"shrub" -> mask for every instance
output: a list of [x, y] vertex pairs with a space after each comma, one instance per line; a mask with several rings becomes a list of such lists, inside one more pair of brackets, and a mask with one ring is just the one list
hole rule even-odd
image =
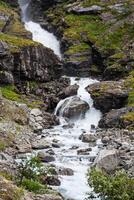
[[[104, 172], [93, 169], [88, 173], [88, 182], [89, 186], [93, 187], [93, 192], [97, 194], [97, 197], [99, 197], [103, 200], [133, 200], [134, 196], [134, 180], [133, 178], [129, 178], [126, 173], [121, 171], [116, 173], [114, 176], [110, 176], [110, 175], [104, 173]], [[93, 199], [90, 194], [90, 197], [87, 199]]]
[[43, 166], [39, 158], [37, 157], [33, 157], [30, 159], [25, 160], [20, 163], [19, 162], [18, 169], [18, 173], [17, 177], [18, 183], [19, 184], [21, 185], [23, 181], [23, 179], [27, 179], [35, 181], [38, 181], [43, 172]]

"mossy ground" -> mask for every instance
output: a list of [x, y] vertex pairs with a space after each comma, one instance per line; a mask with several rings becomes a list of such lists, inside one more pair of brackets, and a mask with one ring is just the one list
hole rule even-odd
[[[26, 30], [22, 22], [21, 21], [20, 17], [18, 13], [18, 9], [16, 8], [11, 7], [7, 4], [2, 1], [0, 1], [0, 11], [2, 18], [1, 16], [0, 23], [0, 30], [3, 32], [0, 32], [0, 40], [6, 42], [10, 45], [10, 51], [13, 53], [17, 51], [21, 48], [26, 46], [37, 45], [37, 43], [32, 41], [33, 40], [27, 38], [30, 38], [31, 34], [27, 31]], [[8, 20], [8, 24], [7, 22]]]
[[[29, 95], [23, 95], [17, 92], [17, 90], [15, 86], [13, 85], [6, 85], [8, 86], [4, 86], [0, 87], [0, 91], [3, 97], [7, 99], [12, 101], [16, 101], [22, 103], [27, 104], [27, 106], [31, 108], [35, 108], [35, 107], [37, 108], [43, 105], [43, 100], [40, 99], [33, 95], [31, 97], [30, 93]], [[34, 82], [29, 82], [30, 87], [35, 87], [37, 84]]]

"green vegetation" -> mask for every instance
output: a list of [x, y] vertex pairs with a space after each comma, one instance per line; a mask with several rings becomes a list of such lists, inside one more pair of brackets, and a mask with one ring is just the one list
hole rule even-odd
[[18, 173], [16, 180], [18, 185], [24, 187], [26, 189], [35, 193], [43, 193], [47, 191], [47, 187], [46, 185], [42, 185], [41, 180], [41, 178], [42, 176], [47, 174], [48, 173], [48, 169], [44, 167], [39, 158], [37, 157], [33, 157], [30, 159], [28, 159], [21, 162], [18, 166]]
[[[43, 101], [37, 99], [36, 101], [36, 96], [34, 100], [32, 95], [32, 100], [30, 96], [25, 96], [25, 97], [24, 99], [23, 95], [17, 93], [16, 88], [14, 85], [8, 85], [6, 86], [0, 87], [0, 90], [3, 97], [7, 99], [12, 101], [16, 101], [18, 102], [27, 104], [28, 107], [33, 108], [39, 108], [42, 104], [43, 106]], [[38, 85], [34, 82], [31, 82], [29, 85], [30, 89], [34, 88], [34, 87]]]
[[34, 181], [29, 179], [24, 179], [22, 182], [21, 186], [25, 188], [27, 190], [31, 192], [37, 193], [41, 193], [40, 194], [45, 192], [47, 188], [47, 187], [43, 185], [39, 182], [35, 180]]
[[[133, 200], [134, 194], [134, 178], [129, 178], [125, 172], [117, 172], [115, 175], [111, 176], [109, 175], [104, 173], [104, 172], [93, 169], [88, 173], [88, 182], [89, 186], [93, 187], [93, 190], [97, 195], [99, 197], [103, 200]], [[93, 194], [94, 193], [90, 194], [88, 199], [93, 199]]]
[[87, 51], [89, 51], [89, 45], [85, 43], [81, 43], [81, 44], [71, 46], [67, 52], [66, 50], [66, 54], [74, 54], [79, 52], [79, 53]]
[[11, 48], [10, 49], [11, 53], [18, 52], [19, 49], [26, 46], [34, 46], [38, 44], [38, 43], [31, 41], [33, 40], [21, 38], [11, 35], [2, 33], [0, 33], [0, 40], [1, 40], [8, 43], [9, 44]]
[[6, 86], [0, 88], [3, 98], [4, 97], [9, 100], [14, 101], [20, 101], [20, 95], [15, 92], [15, 87], [13, 85], [10, 85]]

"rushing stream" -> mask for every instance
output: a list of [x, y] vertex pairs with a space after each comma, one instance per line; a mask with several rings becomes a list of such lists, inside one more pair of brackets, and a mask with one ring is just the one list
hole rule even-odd
[[[53, 139], [57, 140], [61, 145], [60, 149], [59, 147], [54, 149], [56, 161], [54, 163], [56, 166], [61, 167], [71, 168], [74, 172], [74, 176], [60, 176], [61, 181], [61, 185], [57, 188], [66, 199], [80, 200], [84, 200], [88, 191], [89, 193], [89, 188], [86, 182], [86, 174], [91, 162], [93, 157], [97, 155], [99, 148], [100, 141], [98, 139], [96, 146], [91, 148], [92, 150], [89, 155], [78, 155], [77, 150], [85, 148], [89, 148], [89, 143], [83, 143], [78, 137], [84, 132], [88, 133], [95, 134], [95, 132], [91, 130], [91, 124], [97, 126], [101, 116], [101, 113], [93, 107], [93, 103], [89, 93], [85, 89], [85, 87], [95, 82], [95, 80], [88, 78], [83, 78], [77, 79], [73, 77], [70, 77], [71, 85], [75, 84], [79, 85], [79, 90], [78, 88], [77, 96], [88, 103], [90, 108], [86, 113], [84, 118], [79, 118], [73, 122], [73, 126], [66, 128], [64, 127], [69, 124], [63, 117], [61, 112], [59, 117], [60, 119], [60, 125], [48, 130], [44, 129], [43, 133], [47, 141], [53, 141]], [[60, 46], [59, 42], [53, 34], [41, 28], [39, 24], [29, 20], [27, 16], [27, 9], [29, 4], [29, 0], [19, 0], [20, 7], [22, 11], [22, 19], [25, 24], [25, 28], [32, 33], [33, 40], [39, 42], [45, 46], [51, 48], [57, 56], [58, 55], [61, 59]], [[57, 106], [55, 110], [56, 115], [58, 110], [65, 100], [61, 100]], [[71, 98], [73, 97], [68, 97]]]

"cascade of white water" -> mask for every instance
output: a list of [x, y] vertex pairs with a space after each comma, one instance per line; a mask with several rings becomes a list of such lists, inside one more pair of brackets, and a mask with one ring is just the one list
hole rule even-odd
[[47, 47], [53, 50], [56, 55], [61, 59], [60, 46], [60, 44], [56, 37], [52, 34], [54, 33], [50, 33], [42, 28], [40, 25], [40, 24], [34, 22], [29, 19], [27, 15], [27, 11], [30, 1], [31, 0], [18, 0], [22, 13], [22, 19], [25, 24], [25, 26], [26, 30], [30, 31], [32, 34], [32, 36], [33, 40], [42, 44], [46, 47]]
[[[56, 166], [70, 168], [74, 171], [74, 176], [60, 176], [61, 181], [61, 185], [57, 188], [63, 195], [67, 199], [80, 200], [84, 200], [88, 191], [89, 193], [89, 187], [87, 186], [86, 177], [87, 170], [90, 165], [90, 158], [96, 155], [99, 150], [98, 146], [100, 142], [98, 139], [96, 146], [92, 147], [92, 150], [89, 155], [86, 156], [77, 154], [77, 150], [90, 147], [88, 143], [84, 143], [78, 138], [83, 132], [90, 133], [92, 123], [96, 128], [101, 117], [101, 113], [93, 107], [93, 102], [91, 98], [89, 93], [86, 91], [85, 87], [95, 82], [95, 80], [88, 78], [80, 78], [79, 80], [74, 78], [70, 78], [71, 82], [71, 85], [75, 84], [79, 85], [77, 96], [88, 103], [90, 108], [86, 113], [84, 118], [80, 118], [72, 122], [74, 123], [73, 127], [64, 128], [64, 125], [67, 125], [67, 121], [63, 118], [63, 110], [60, 111], [59, 115], [60, 121], [60, 125], [48, 130], [44, 130], [43, 133], [45, 137], [48, 142], [52, 142], [55, 138], [61, 145], [61, 147], [54, 149], [56, 161], [54, 163]], [[60, 47], [59, 42], [54, 35], [43, 29], [41, 27], [39, 24], [29, 20], [27, 14], [27, 9], [29, 5], [29, 0], [19, 0], [19, 4], [21, 8], [22, 12], [22, 18], [26, 28], [28, 30], [32, 33], [33, 40], [39, 42], [48, 47], [52, 49], [55, 53], [57, 55], [61, 58]], [[55, 110], [55, 115], [59, 109], [66, 99], [59, 102]], [[73, 97], [68, 97], [69, 100]]]

